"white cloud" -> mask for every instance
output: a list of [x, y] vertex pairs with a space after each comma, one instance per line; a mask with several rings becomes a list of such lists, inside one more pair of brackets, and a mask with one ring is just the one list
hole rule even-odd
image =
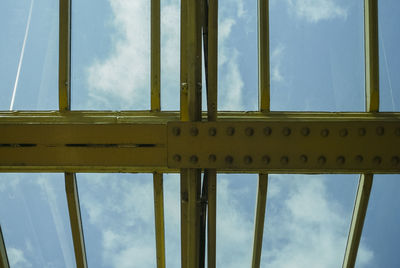
[[32, 267], [32, 264], [25, 258], [24, 253], [22, 250], [16, 248], [10, 247], [7, 248], [7, 253], [10, 264], [10, 267], [16, 268], [23, 267]]
[[346, 19], [348, 12], [346, 8], [342, 7], [337, 3], [339, 1], [331, 0], [287, 0], [288, 5], [290, 9], [290, 11], [295, 13], [297, 17], [304, 19], [310, 22], [317, 22], [322, 20], [326, 20], [338, 18]]
[[280, 44], [274, 48], [271, 54], [271, 80], [273, 81], [280, 82], [284, 81], [284, 78], [281, 72], [281, 63], [285, 47], [281, 44]]

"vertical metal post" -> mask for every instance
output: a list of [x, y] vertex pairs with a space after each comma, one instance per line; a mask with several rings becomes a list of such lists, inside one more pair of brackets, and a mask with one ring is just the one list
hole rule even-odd
[[2, 231], [1, 224], [0, 226], [0, 268], [9, 268], [9, 262], [8, 260], [6, 248]]
[[160, 268], [165, 268], [165, 241], [164, 218], [164, 209], [163, 186], [163, 174], [157, 173], [153, 173], [153, 182], [154, 200], [155, 222], [156, 245], [157, 267]]
[[161, 111], [160, 90], [160, 80], [161, 76], [160, 71], [161, 73], [160, 60], [160, 0], [151, 0], [151, 111]]
[[[366, 112], [379, 112], [379, 64], [378, 19], [378, 0], [364, 0], [364, 15], [365, 49], [365, 81], [366, 103]], [[356, 197], [346, 248], [343, 264], [343, 268], [352, 268], [355, 266], [358, 250], [368, 206], [369, 198], [373, 182], [373, 174], [362, 174], [360, 177]]]
[[71, 27], [71, 0], [60, 0], [59, 5], [59, 107], [60, 111], [66, 111], [70, 110], [71, 106], [71, 81], [70, 77], [71, 67], [70, 65], [71, 61], [71, 35], [70, 31]]

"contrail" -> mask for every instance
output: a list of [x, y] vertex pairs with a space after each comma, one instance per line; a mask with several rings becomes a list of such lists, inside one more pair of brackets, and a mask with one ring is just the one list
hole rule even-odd
[[31, 1], [31, 3], [28, 18], [25, 34], [23, 42], [23, 44], [19, 61], [18, 66], [16, 78], [13, 91], [12, 97], [9, 110], [13, 110], [14, 103], [15, 99], [16, 91], [18, 84], [20, 72], [24, 54], [25, 47], [28, 35], [31, 19], [32, 12], [34, 0]]

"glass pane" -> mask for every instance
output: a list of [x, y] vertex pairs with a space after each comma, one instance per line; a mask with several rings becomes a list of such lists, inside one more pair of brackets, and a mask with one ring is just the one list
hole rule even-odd
[[88, 264], [89, 267], [116, 267], [120, 268], [131, 267], [133, 263], [138, 267], [155, 267], [156, 261], [153, 190], [153, 180], [151, 174], [77, 174], [83, 226], [85, 238]]
[[[358, 175], [270, 175], [268, 190], [268, 194], [266, 214], [266, 222], [264, 228], [262, 267], [341, 267], [344, 255], [349, 227], [351, 218], [358, 179]], [[361, 246], [360, 256], [365, 257], [371, 255], [370, 244]]]
[[218, 57], [218, 110], [258, 110], [258, 99], [257, 94], [258, 90], [257, 35], [257, 1], [246, 1], [248, 2], [223, 0], [219, 2]]
[[379, 14], [379, 39], [380, 73], [380, 111], [400, 111], [400, 76], [396, 74], [400, 68], [400, 54], [398, 50], [399, 33], [398, 30], [400, 26], [400, 21], [398, 15], [400, 11], [400, 2], [395, 0], [388, 0], [384, 1], [379, 1], [379, 6], [378, 10]]
[[0, 110], [43, 110], [58, 109], [58, 1], [47, 0], [39, 1], [26, 1], [2, 0], [0, 3], [0, 30], [2, 42], [0, 42], [0, 92], [2, 97], [0, 99]]
[[350, 1], [344, 0], [305, 1], [296, 0], [292, 1], [270, 1], [270, 40], [271, 74], [271, 110], [306, 111], [364, 111], [364, 34], [363, 1], [354, 0]]
[[2, 173], [0, 176], [0, 222], [2, 227], [9, 260], [11, 267], [75, 267], [75, 262], [74, 253], [68, 213], [63, 174], [8, 174]]
[[150, 2], [145, 0], [125, 1], [89, 0], [91, 1], [75, 1], [72, 7], [72, 108], [85, 110], [90, 109], [108, 110], [112, 109], [123, 110], [141, 110], [150, 108]]
[[400, 235], [400, 228], [399, 230], [400, 220], [399, 214], [400, 208], [400, 196], [398, 190], [400, 186], [400, 175], [374, 175], [374, 179], [370, 197], [369, 204], [361, 241], [361, 246], [369, 245], [373, 253], [371, 260], [368, 264], [364, 266], [357, 259], [357, 267], [399, 267], [400, 265], [400, 260], [398, 256], [398, 249], [400, 245], [399, 239]]

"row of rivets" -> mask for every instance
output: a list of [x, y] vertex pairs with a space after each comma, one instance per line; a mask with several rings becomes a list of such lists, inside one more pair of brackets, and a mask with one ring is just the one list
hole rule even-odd
[[[190, 127], [190, 136], [198, 136], [199, 132], [198, 127]], [[255, 132], [253, 128], [249, 127], [245, 129], [245, 135], [250, 137], [253, 136]], [[305, 136], [309, 136], [311, 130], [307, 127], [305, 127], [300, 130], [301, 135]], [[235, 127], [228, 127], [226, 130], [226, 134], [229, 136], [234, 136], [235, 132]], [[290, 136], [292, 131], [289, 127], [284, 127], [282, 130], [282, 134], [285, 136]], [[172, 130], [173, 136], [180, 136], [182, 130], [178, 127], [174, 127]], [[379, 136], [383, 136], [385, 132], [384, 127], [376, 127], [376, 134]], [[345, 127], [339, 131], [339, 137], [344, 137], [348, 136], [348, 131]], [[262, 130], [265, 136], [269, 136], [272, 134], [272, 130], [270, 127], [266, 127]], [[320, 135], [323, 137], [328, 137], [330, 133], [329, 129], [326, 128], [321, 130]], [[218, 130], [214, 127], [210, 127], [208, 133], [211, 136], [216, 136]], [[366, 136], [366, 128], [358, 128], [358, 136]], [[394, 131], [396, 136], [400, 136], [400, 127]]]
[[[245, 155], [243, 159], [244, 163], [249, 165], [253, 162], [253, 158], [249, 155]], [[325, 156], [321, 155], [317, 159], [318, 164], [322, 165], [326, 164], [327, 160]], [[338, 156], [336, 159], [336, 163], [340, 165], [345, 164], [346, 160], [344, 156]], [[283, 165], [287, 165], [289, 162], [289, 156], [282, 156], [280, 159], [280, 163]], [[382, 158], [376, 155], [372, 160], [373, 164], [380, 165], [382, 162]], [[272, 159], [268, 155], [264, 155], [261, 160], [266, 165], [270, 163]], [[391, 160], [392, 165], [396, 165], [400, 164], [400, 158], [397, 156], [393, 156]], [[227, 164], [231, 164], [234, 162], [234, 158], [230, 155], [225, 156], [225, 161]], [[192, 155], [189, 159], [191, 163], [196, 164], [199, 160], [197, 155]], [[216, 162], [217, 158], [216, 154], [210, 154], [208, 158], [209, 162]], [[364, 159], [362, 155], [355, 156], [355, 161], [359, 163], [363, 163]], [[307, 155], [301, 155], [299, 158], [302, 163], [307, 163], [308, 159]], [[173, 156], [173, 161], [180, 162], [182, 158], [178, 153]]]

